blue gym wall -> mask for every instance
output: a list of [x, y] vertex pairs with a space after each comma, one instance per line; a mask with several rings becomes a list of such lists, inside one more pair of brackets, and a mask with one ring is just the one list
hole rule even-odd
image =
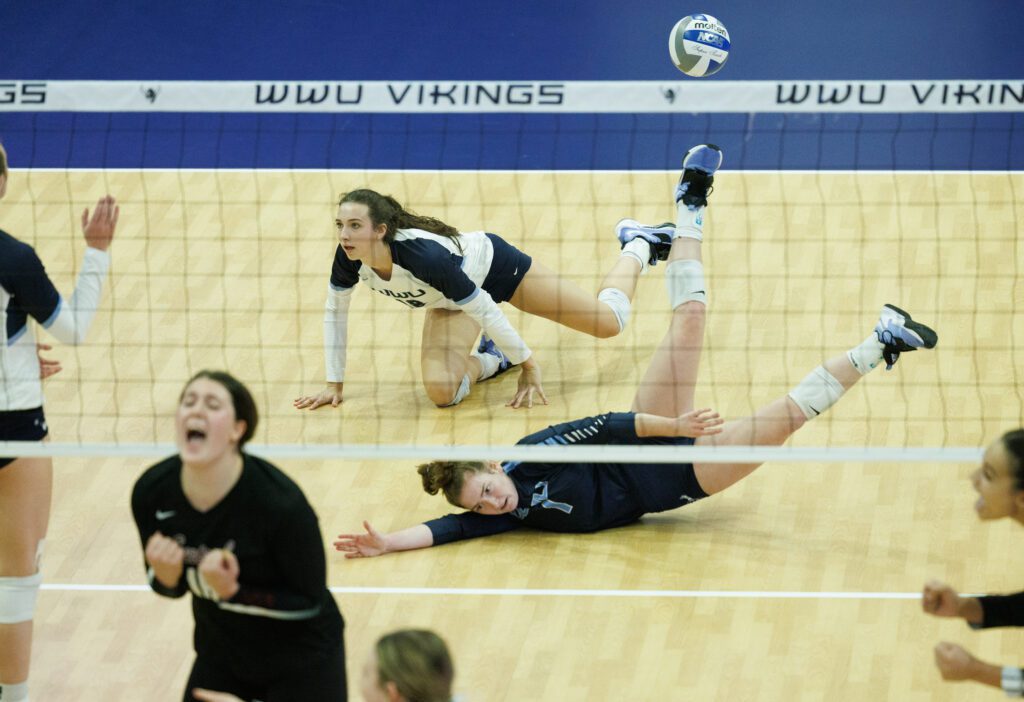
[[[698, 11], [715, 15], [728, 26], [734, 47], [725, 69], [707, 80], [1019, 80], [1024, 77], [1024, 2], [984, 0], [971, 6], [949, 0], [914, 0], [843, 2], [702, 1], [696, 4], [651, 0], [428, 2], [363, 2], [298, 0], [294, 2], [183, 1], [174, 3], [6, 0], [0, 4], [0, 35], [4, 36], [0, 80], [680, 80], [668, 58], [667, 33], [678, 17]], [[0, 135], [17, 167], [289, 167], [293, 168], [672, 169], [687, 144], [708, 139], [724, 146], [732, 168], [1024, 169], [1022, 113], [910, 114], [709, 114], [685, 112], [670, 114], [430, 114], [6, 113], [0, 104]]]

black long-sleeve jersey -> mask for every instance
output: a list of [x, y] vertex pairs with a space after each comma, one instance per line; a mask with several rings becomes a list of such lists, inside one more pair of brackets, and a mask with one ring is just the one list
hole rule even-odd
[[[265, 679], [294, 670], [337, 654], [342, 639], [343, 619], [326, 585], [326, 564], [324, 547], [316, 515], [298, 486], [273, 464], [246, 454], [240, 480], [218, 504], [204, 513], [192, 508], [181, 487], [181, 457], [172, 456], [147, 469], [135, 484], [132, 496], [133, 512], [143, 546], [156, 531], [174, 539], [185, 549], [185, 569], [176, 587], [168, 589], [155, 579], [152, 569], [147, 570], [151, 589], [164, 596], [179, 597], [191, 591], [195, 625], [194, 644], [197, 655]], [[232, 550], [239, 562], [239, 591], [229, 601], [222, 601], [200, 576], [197, 567], [204, 556], [212, 549]]]
[[[983, 612], [983, 620], [977, 624], [971, 624], [971, 628], [978, 629], [1011, 626], [1024, 626], [1024, 591], [1015, 594], [1005, 595], [987, 595], [978, 598]], [[1012, 667], [1003, 667], [1002, 686], [1008, 697], [1024, 697], [1024, 669], [1017, 670]]]
[[[434, 545], [506, 532], [524, 526], [556, 532], [591, 532], [630, 524], [646, 513], [676, 508], [706, 496], [697, 483], [690, 464], [669, 465], [618, 463], [532, 463], [510, 462], [502, 466], [514, 484], [519, 498], [519, 507], [509, 514], [485, 515], [469, 512], [448, 515], [425, 523], [432, 532]], [[521, 439], [517, 444], [640, 444], [659, 443], [692, 444], [692, 439], [643, 439], [636, 435], [634, 413], [610, 413], [559, 424]]]
[[1010, 595], [989, 595], [978, 598], [983, 611], [983, 621], [977, 628], [986, 628], [1012, 626], [1024, 626], [1024, 591]]

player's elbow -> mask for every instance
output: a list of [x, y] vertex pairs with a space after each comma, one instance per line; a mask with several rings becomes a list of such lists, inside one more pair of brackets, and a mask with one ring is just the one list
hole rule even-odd
[[613, 316], [609, 316], [606, 318], [600, 318], [594, 331], [595, 338], [605, 339], [614, 337], [620, 334], [622, 329], [617, 319]]

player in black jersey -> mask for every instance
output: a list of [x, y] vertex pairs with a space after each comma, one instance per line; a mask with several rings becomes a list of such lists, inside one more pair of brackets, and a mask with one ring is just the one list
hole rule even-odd
[[[497, 304], [506, 302], [523, 311], [600, 338], [614, 337], [624, 329], [631, 312], [631, 302], [640, 274], [667, 256], [674, 224], [643, 228], [631, 220], [623, 220], [616, 229], [623, 253], [604, 279], [596, 296], [489, 232], [460, 232], [440, 220], [411, 213], [393, 198], [362, 188], [341, 196], [335, 222], [339, 238], [328, 289], [324, 321], [327, 386], [319, 392], [294, 399], [296, 409], [337, 406], [342, 400], [348, 330], [348, 306], [357, 282], [410, 309], [426, 308], [421, 351], [422, 380], [428, 396], [438, 407], [458, 404], [469, 394], [471, 385], [516, 366], [522, 367], [517, 390], [509, 405], [531, 407], [534, 397], [546, 403], [539, 362]], [[481, 341], [474, 351], [473, 344], [482, 330]]]
[[[785, 396], [769, 404], [750, 417], [724, 423], [711, 409], [694, 409], [694, 392], [705, 324], [706, 289], [701, 258], [701, 231], [689, 229], [676, 232], [665, 273], [672, 313], [670, 328], [654, 355], [637, 392], [630, 412], [605, 414], [557, 425], [520, 440], [524, 444], [615, 444], [780, 445], [807, 421], [827, 410], [841, 395], [884, 359], [890, 369], [900, 353], [935, 346], [937, 335], [894, 306], [886, 305], [872, 335], [851, 350], [825, 361]], [[558, 532], [589, 532], [632, 523], [646, 513], [674, 509], [723, 490], [750, 474], [759, 463], [716, 464], [704, 463], [673, 465], [643, 464], [434, 462], [418, 468], [427, 493], [443, 492], [450, 503], [467, 510], [390, 534], [381, 534], [364, 521], [365, 533], [340, 534], [334, 546], [351, 558], [432, 546], [462, 539], [491, 535], [526, 526]], [[676, 191], [677, 204], [694, 197], [703, 202], [708, 181], [690, 168], [684, 170]]]
[[[43, 409], [42, 379], [60, 370], [59, 362], [42, 360], [37, 351], [50, 347], [36, 342], [32, 319], [63, 343], [82, 344], [98, 307], [110, 259], [107, 252], [116, 228], [119, 210], [112, 196], [101, 198], [91, 216], [85, 209], [81, 220], [87, 249], [72, 299], [66, 301], [54, 287], [33, 247], [0, 230], [0, 441], [38, 442], [46, 439], [48, 430]], [[33, 620], [42, 576], [40, 567], [49, 519], [53, 473], [51, 457], [9, 457], [0, 452], [0, 698], [5, 702], [28, 700], [28, 680]], [[0, 199], [6, 194], [9, 173], [6, 153], [0, 145]]]
[[132, 493], [132, 509], [144, 549], [149, 584], [156, 593], [175, 598], [190, 592], [195, 623], [195, 661], [183, 699], [193, 701], [192, 689], [198, 687], [232, 693], [244, 699], [277, 702], [304, 700], [335, 702], [347, 700], [342, 617], [326, 585], [325, 553], [316, 515], [298, 486], [276, 467], [242, 451], [256, 429], [257, 411], [249, 390], [227, 373], [203, 371], [190, 380], [181, 396], [175, 422], [179, 454], [150, 467], [138, 480]]
[[[1024, 525], [1024, 429], [1017, 429], [1006, 433], [987, 448], [981, 465], [971, 476], [972, 484], [979, 496], [975, 504], [975, 509], [980, 519], [987, 521], [1008, 518]], [[1008, 595], [991, 595], [979, 597], [961, 595], [943, 581], [931, 580], [923, 587], [922, 606], [924, 611], [935, 616], [965, 619], [974, 629], [1009, 626], [1024, 627], [1024, 592]], [[935, 662], [945, 680], [972, 680], [1002, 689], [1011, 697], [1024, 697], [1024, 670], [1016, 666], [998, 666], [979, 660], [957, 644], [942, 642], [935, 647]]]

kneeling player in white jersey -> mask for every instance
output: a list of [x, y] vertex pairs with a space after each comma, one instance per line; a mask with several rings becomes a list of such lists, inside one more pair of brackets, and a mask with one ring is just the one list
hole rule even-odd
[[[680, 220], [665, 272], [672, 314], [671, 323], [642, 380], [630, 412], [605, 414], [560, 424], [521, 439], [520, 444], [779, 445], [804, 424], [832, 406], [855, 383], [884, 359], [890, 368], [900, 353], [935, 346], [935, 333], [892, 305], [886, 305], [873, 332], [862, 343], [818, 366], [791, 391], [747, 418], [725, 422], [709, 409], [694, 409], [694, 392], [703, 337], [707, 294], [701, 255], [702, 229], [692, 190], [704, 190], [706, 173], [715, 169], [721, 154], [691, 150], [683, 164], [701, 160], [703, 168], [686, 167], [676, 192]], [[424, 489], [432, 495], [442, 491], [450, 503], [467, 510], [385, 535], [364, 521], [365, 533], [339, 535], [334, 547], [350, 558], [375, 556], [390, 552], [429, 547], [463, 539], [493, 535], [526, 526], [556, 532], [589, 532], [631, 524], [647, 513], [676, 509], [726, 489], [755, 470], [759, 463], [646, 464], [439, 462], [419, 466]]]
[[[324, 323], [327, 386], [318, 393], [297, 398], [293, 404], [300, 409], [339, 404], [342, 400], [347, 338], [347, 319], [352, 289], [358, 282], [409, 308], [427, 308], [421, 351], [423, 381], [428, 397], [438, 406], [456, 405], [468, 395], [472, 384], [492, 377], [516, 365], [522, 367], [517, 390], [509, 406], [531, 406], [535, 396], [545, 403], [540, 367], [532, 352], [497, 305], [508, 300], [516, 308], [599, 338], [614, 337], [626, 327], [638, 278], [651, 265], [667, 258], [675, 226], [670, 223], [645, 229], [640, 237], [637, 222], [623, 220], [617, 227], [623, 253], [604, 279], [596, 298], [494, 234], [480, 231], [463, 233], [437, 219], [413, 214], [389, 196], [365, 189], [349, 192], [341, 197], [336, 219], [339, 241], [329, 286]], [[718, 147], [702, 146], [694, 148], [716, 154], [720, 164]], [[473, 351], [473, 342], [483, 329], [479, 346]], [[712, 169], [704, 182], [710, 186]]]
[[[113, 197], [100, 199], [91, 217], [83, 211], [82, 222], [87, 249], [74, 294], [69, 302], [63, 299], [50, 280], [33, 248], [0, 230], [0, 441], [43, 441], [48, 432], [43, 409], [40, 360], [29, 317], [33, 318], [58, 340], [71, 344], [82, 344], [97, 309], [110, 258], [107, 251], [115, 231], [119, 212]], [[52, 459], [0, 457], [0, 698], [5, 702], [21, 702], [28, 699], [28, 682], [33, 618], [41, 579], [40, 564], [48, 523], [52, 486]], [[0, 199], [6, 192], [8, 176], [6, 152], [0, 146]]]

